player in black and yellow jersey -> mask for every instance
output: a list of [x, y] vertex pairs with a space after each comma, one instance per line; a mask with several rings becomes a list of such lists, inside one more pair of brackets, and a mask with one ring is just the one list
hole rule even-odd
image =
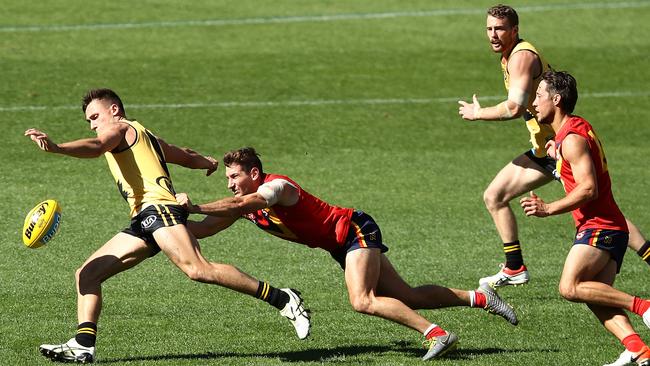
[[219, 285], [262, 299], [279, 309], [282, 315], [288, 318], [294, 326], [299, 338], [304, 339], [309, 333], [311, 321], [297, 290], [279, 289], [257, 280], [231, 265], [209, 262], [203, 257], [197, 240], [186, 228], [187, 211], [177, 203], [167, 164], [170, 163], [193, 169], [205, 169], [208, 176], [217, 169], [218, 161], [211, 157], [202, 155], [190, 149], [175, 146], [154, 135], [138, 122], [127, 119], [122, 102], [116, 93], [108, 89], [94, 89], [84, 95], [82, 108], [91, 129], [96, 133], [96, 137], [56, 144], [44, 133], [33, 128], [24, 132], [44, 151], [80, 158], [94, 158], [105, 155], [120, 192], [130, 207], [131, 224], [125, 229], [116, 235], [90, 256], [76, 272], [76, 279], [78, 302], [78, 322], [77, 335], [64, 344], [42, 344], [40, 350], [43, 355], [55, 361], [80, 362], [94, 362], [97, 326], [102, 304], [102, 282], [115, 275], [134, 266], [161, 251], [192, 280]]
[[[532, 106], [535, 96], [535, 92], [544, 72], [550, 70], [551, 66], [533, 45], [519, 37], [519, 21], [517, 13], [512, 7], [505, 5], [497, 5], [488, 9], [486, 27], [487, 35], [493, 52], [501, 54], [501, 65], [506, 89], [508, 93], [507, 99], [493, 106], [481, 107], [475, 94], [471, 103], [460, 101], [459, 113], [462, 118], [468, 120], [484, 120], [489, 121], [523, 119], [530, 135], [531, 149], [518, 156], [498, 172], [484, 192], [484, 202], [494, 222], [502, 242], [506, 260], [497, 274], [479, 279], [480, 284], [489, 283], [496, 287], [528, 283], [529, 277], [528, 270], [524, 264], [515, 216], [509, 204], [511, 200], [523, 194], [546, 184], [557, 178], [555, 171], [556, 161], [546, 155], [545, 143], [553, 138], [555, 132], [547, 126], [539, 124], [535, 118]], [[646, 241], [638, 229], [628, 220], [630, 235], [629, 247], [635, 250], [650, 265], [650, 241]]]

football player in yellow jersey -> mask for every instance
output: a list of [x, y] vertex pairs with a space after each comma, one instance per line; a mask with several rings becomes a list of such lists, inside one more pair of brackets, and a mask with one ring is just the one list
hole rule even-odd
[[128, 120], [119, 96], [110, 89], [93, 89], [84, 96], [82, 108], [91, 130], [96, 133], [96, 137], [56, 144], [44, 133], [36, 129], [29, 129], [25, 133], [44, 151], [80, 158], [94, 158], [105, 155], [120, 191], [131, 207], [131, 224], [107, 242], [90, 256], [76, 272], [78, 328], [76, 336], [62, 344], [45, 344], [40, 347], [41, 354], [55, 361], [88, 363], [95, 361], [95, 347], [98, 321], [102, 303], [102, 282], [115, 275], [132, 267], [161, 251], [192, 280], [219, 285], [259, 298], [278, 308], [281, 314], [290, 320], [300, 339], [307, 338], [310, 328], [309, 315], [297, 291], [289, 289], [279, 289], [257, 280], [231, 265], [210, 262], [203, 257], [197, 240], [186, 228], [187, 211], [177, 203], [166, 163], [170, 163], [193, 169], [205, 169], [208, 176], [217, 169], [218, 163], [214, 158], [199, 154], [189, 149], [175, 146], [155, 136], [136, 121]]
[[[489, 283], [496, 287], [510, 285], [524, 284], [528, 282], [529, 275], [522, 256], [515, 216], [509, 204], [512, 199], [548, 183], [555, 179], [555, 160], [547, 156], [544, 146], [553, 136], [553, 132], [546, 126], [540, 126], [535, 119], [532, 104], [542, 73], [550, 68], [534, 46], [519, 37], [518, 15], [512, 7], [505, 5], [498, 5], [488, 8], [486, 26], [487, 36], [493, 52], [501, 54], [501, 64], [508, 95], [507, 99], [493, 106], [482, 108], [475, 94], [471, 103], [459, 101], [459, 115], [466, 120], [477, 120], [496, 121], [523, 118], [531, 136], [532, 149], [518, 156], [499, 171], [485, 191], [483, 196], [485, 204], [494, 222], [502, 242], [506, 260], [497, 274], [479, 279], [480, 284]], [[638, 229], [628, 220], [630, 232], [629, 247], [635, 250], [650, 265], [650, 241], [646, 241]]]

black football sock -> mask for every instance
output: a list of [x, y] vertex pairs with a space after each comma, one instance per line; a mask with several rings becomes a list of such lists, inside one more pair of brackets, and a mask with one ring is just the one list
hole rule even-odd
[[642, 247], [637, 251], [637, 253], [642, 259], [644, 261], [649, 265], [650, 265], [650, 241], [646, 241]]
[[77, 332], [75, 339], [81, 346], [88, 347], [94, 347], [96, 342], [97, 325], [92, 322], [85, 322], [78, 325]]
[[504, 266], [512, 270], [517, 270], [524, 264], [519, 240], [512, 242], [503, 244], [503, 248], [506, 258], [506, 262]]
[[271, 286], [267, 282], [259, 281], [258, 289], [255, 296], [260, 299], [267, 302], [271, 305], [275, 307], [280, 310], [284, 308], [289, 301], [289, 295], [285, 292]]

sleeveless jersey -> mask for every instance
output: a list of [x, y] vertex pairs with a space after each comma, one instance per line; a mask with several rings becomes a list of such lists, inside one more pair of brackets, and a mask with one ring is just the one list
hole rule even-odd
[[264, 183], [277, 179], [285, 179], [298, 189], [299, 197], [297, 203], [291, 206], [283, 206], [276, 204], [268, 208], [262, 209], [255, 212], [243, 215], [243, 217], [251, 221], [264, 231], [283, 239], [306, 245], [313, 248], [320, 248], [331, 251], [344, 245], [350, 224], [350, 219], [354, 210], [331, 205], [310, 194], [302, 189], [299, 185], [286, 176], [271, 174], [265, 174]]
[[625, 219], [614, 199], [611, 189], [611, 182], [607, 167], [607, 161], [601, 144], [589, 123], [581, 117], [575, 116], [570, 116], [556, 136], [557, 169], [560, 175], [562, 183], [567, 194], [573, 190], [576, 185], [570, 164], [562, 159], [562, 141], [570, 134], [576, 134], [582, 137], [587, 141], [590, 155], [594, 165], [597, 181], [598, 195], [597, 199], [588, 202], [583, 206], [572, 211], [576, 227], [579, 231], [590, 228], [628, 231]]
[[104, 154], [122, 197], [126, 200], [130, 207], [131, 218], [145, 208], [153, 204], [177, 204], [174, 191], [164, 157], [163, 152], [155, 136], [137, 121], [127, 121], [126, 123], [135, 130], [136, 134], [135, 142], [125, 150], [108, 152]]
[[517, 52], [525, 50], [536, 54], [539, 58], [542, 66], [542, 70], [538, 75], [534, 75], [533, 79], [532, 92], [529, 97], [526, 111], [522, 116], [525, 121], [531, 137], [530, 141], [533, 147], [533, 151], [537, 157], [542, 157], [546, 156], [545, 143], [553, 138], [554, 132], [549, 125], [539, 124], [535, 118], [534, 109], [532, 105], [535, 98], [535, 93], [540, 82], [542, 74], [547, 71], [551, 70], [551, 67], [533, 45], [521, 39], [507, 57], [502, 57], [501, 62], [505, 88], [509, 91], [509, 73], [507, 68], [508, 64], [508, 59]]

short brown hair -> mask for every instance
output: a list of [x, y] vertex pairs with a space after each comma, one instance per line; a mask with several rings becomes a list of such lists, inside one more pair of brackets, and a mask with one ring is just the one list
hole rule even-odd
[[246, 147], [228, 152], [224, 155], [223, 160], [225, 166], [229, 167], [233, 164], [237, 164], [244, 168], [249, 173], [253, 167], [257, 167], [261, 173], [263, 173], [263, 169], [261, 160], [259, 159], [259, 155], [253, 147]]
[[542, 76], [542, 80], [546, 81], [546, 90], [552, 95], [557, 94], [561, 96], [560, 104], [563, 111], [569, 114], [573, 112], [578, 99], [577, 82], [573, 76], [564, 71], [547, 71]]
[[515, 27], [513, 26], [518, 26], [518, 15], [516, 11], [511, 7], [507, 5], [499, 4], [494, 6], [493, 6], [487, 10], [487, 14], [493, 17], [500, 19], [507, 19], [510, 26]]
[[123, 104], [120, 98], [113, 90], [105, 88], [101, 88], [97, 89], [91, 89], [83, 96], [82, 101], [82, 109], [85, 114], [88, 105], [94, 100], [102, 100], [107, 101], [118, 106], [120, 111], [120, 114], [125, 115], [125, 112]]

